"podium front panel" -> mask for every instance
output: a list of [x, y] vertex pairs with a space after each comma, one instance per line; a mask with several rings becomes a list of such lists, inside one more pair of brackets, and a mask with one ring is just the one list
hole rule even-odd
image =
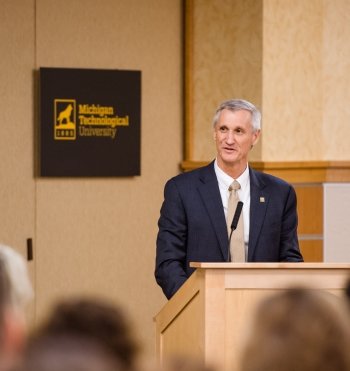
[[157, 330], [156, 342], [157, 356], [161, 364], [167, 357], [178, 356], [191, 356], [205, 361], [207, 365], [216, 367], [219, 371], [224, 370], [234, 371], [238, 369], [241, 350], [249, 330], [254, 311], [258, 302], [264, 298], [286, 288], [300, 286], [326, 291], [342, 297], [347, 280], [350, 276], [350, 264], [300, 263], [247, 263], [243, 264], [225, 263], [194, 263], [196, 271], [165, 306], [155, 318]]

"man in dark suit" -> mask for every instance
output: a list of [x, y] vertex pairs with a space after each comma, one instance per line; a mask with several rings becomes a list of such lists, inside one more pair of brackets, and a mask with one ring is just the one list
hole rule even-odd
[[230, 100], [221, 104], [215, 114], [213, 123], [217, 154], [216, 160], [206, 166], [177, 176], [169, 180], [165, 186], [164, 199], [158, 224], [157, 251], [155, 276], [168, 300], [175, 293], [192, 273], [194, 269], [189, 267], [189, 262], [216, 262], [235, 261], [229, 252], [227, 224], [231, 225], [231, 220], [226, 220], [230, 186], [235, 179], [241, 185], [237, 195], [243, 203], [243, 210], [240, 220], [244, 227], [245, 262], [303, 262], [299, 248], [297, 234], [297, 221], [296, 196], [293, 187], [281, 179], [251, 169], [248, 165], [248, 154], [259, 139], [261, 127], [261, 114], [253, 104], [244, 100]]

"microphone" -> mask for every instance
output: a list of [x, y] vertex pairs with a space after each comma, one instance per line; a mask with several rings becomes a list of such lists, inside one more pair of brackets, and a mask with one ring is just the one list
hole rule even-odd
[[238, 223], [241, 213], [243, 207], [243, 203], [242, 201], [238, 201], [235, 213], [232, 220], [231, 227], [231, 234], [232, 236], [232, 232], [237, 228]]
[[231, 226], [231, 230], [228, 242], [228, 251], [227, 262], [230, 262], [231, 260], [230, 251], [230, 247], [232, 235], [233, 231], [237, 228], [238, 223], [242, 210], [243, 206], [243, 202], [242, 201], [238, 201], [237, 205], [232, 221]]

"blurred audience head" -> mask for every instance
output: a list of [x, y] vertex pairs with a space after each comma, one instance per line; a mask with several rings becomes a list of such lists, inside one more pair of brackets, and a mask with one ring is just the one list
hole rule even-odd
[[345, 290], [345, 295], [347, 302], [348, 307], [350, 310], [350, 278], [348, 278]]
[[258, 307], [253, 322], [250, 335], [243, 353], [241, 371], [346, 371], [350, 370], [350, 336], [349, 319], [345, 313], [343, 300], [328, 293], [300, 288], [293, 288], [277, 294], [262, 301]]
[[0, 244], [0, 370], [6, 370], [11, 367], [16, 361], [22, 350], [26, 334], [26, 325], [25, 310], [28, 303], [33, 296], [33, 291], [28, 274], [25, 260], [18, 252], [7, 246]]
[[[113, 360], [119, 365], [118, 368], [125, 368], [132, 371], [136, 366], [136, 359], [139, 348], [137, 342], [134, 338], [129, 322], [122, 310], [115, 306], [102, 300], [84, 298], [63, 300], [55, 306], [47, 319], [28, 340], [28, 346], [25, 355], [24, 366], [28, 357], [33, 358], [32, 354], [40, 356], [40, 352], [44, 345], [48, 343], [53, 347], [60, 346], [58, 353], [65, 355], [60, 349], [64, 348], [65, 342], [74, 343], [81, 343], [98, 350], [99, 354], [107, 355], [100, 359], [104, 360]], [[87, 350], [81, 349], [86, 354]], [[52, 371], [50, 368], [46, 371]]]
[[0, 244], [0, 260], [2, 263], [2, 267], [3, 271], [1, 276], [6, 281], [5, 285], [7, 286], [6, 295], [2, 303], [4, 308], [10, 308], [21, 313], [24, 313], [25, 308], [28, 303], [33, 297], [33, 291], [28, 274], [26, 262], [20, 254], [10, 247]]
[[105, 348], [96, 342], [81, 336], [70, 336], [60, 335], [58, 336], [46, 336], [38, 338], [34, 342], [30, 343], [25, 353], [21, 364], [14, 371], [127, 371]]

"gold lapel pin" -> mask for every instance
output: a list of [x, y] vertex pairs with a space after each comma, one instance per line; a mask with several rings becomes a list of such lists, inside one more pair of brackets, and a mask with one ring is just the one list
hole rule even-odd
[[260, 197], [260, 203], [264, 203], [265, 201], [265, 197]]

